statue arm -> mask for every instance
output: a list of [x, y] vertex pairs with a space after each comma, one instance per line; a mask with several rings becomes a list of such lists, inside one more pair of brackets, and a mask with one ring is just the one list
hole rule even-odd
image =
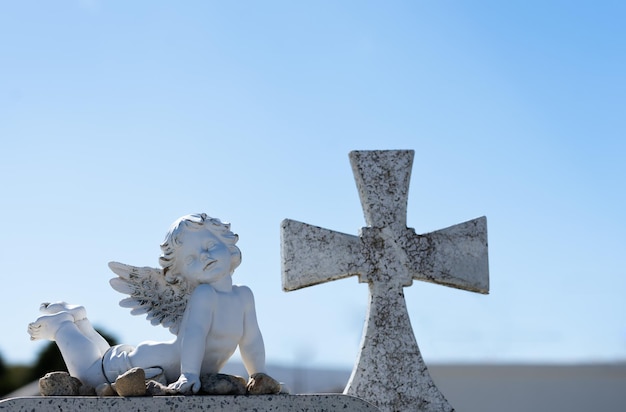
[[200, 388], [200, 373], [205, 352], [206, 346], [206, 341], [211, 325], [213, 306], [216, 300], [214, 290], [210, 285], [202, 284], [195, 288], [191, 295], [187, 304], [187, 312], [185, 316], [179, 332], [181, 363], [181, 374], [177, 382], [170, 385], [170, 387], [182, 393], [197, 392]]
[[244, 332], [239, 344], [240, 353], [245, 367], [250, 376], [256, 373], [265, 372], [265, 350], [262, 335], [257, 320], [253, 292], [248, 288], [243, 285], [240, 289], [241, 295], [245, 309], [244, 312]]

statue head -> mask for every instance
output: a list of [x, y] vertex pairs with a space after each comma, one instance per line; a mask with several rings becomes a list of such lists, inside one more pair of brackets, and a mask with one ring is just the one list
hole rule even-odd
[[[230, 224], [223, 222], [219, 219], [210, 217], [204, 213], [186, 215], [176, 220], [171, 226], [167, 233], [163, 242], [160, 246], [162, 251], [159, 261], [167, 281], [173, 283], [181, 280], [185, 265], [193, 263], [181, 261], [185, 259], [191, 259], [180, 255], [191, 248], [198, 248], [199, 252], [196, 259], [200, 259], [204, 252], [212, 247], [225, 246], [230, 256], [227, 275], [231, 275], [241, 262], [241, 253], [236, 244], [238, 236], [230, 230]], [[194, 245], [188, 243], [193, 241]]]

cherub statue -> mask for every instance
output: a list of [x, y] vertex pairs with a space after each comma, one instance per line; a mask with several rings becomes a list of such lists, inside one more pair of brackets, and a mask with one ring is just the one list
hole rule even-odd
[[249, 287], [232, 285], [231, 275], [241, 262], [241, 253], [236, 244], [239, 237], [230, 230], [230, 225], [205, 214], [195, 214], [182, 217], [173, 223], [161, 245], [162, 253], [159, 259], [162, 269], [138, 267], [112, 262], [108, 266], [119, 276], [110, 280], [113, 289], [131, 296], [120, 301], [120, 305], [131, 309], [132, 314], [145, 314], [152, 324], [167, 327], [177, 337], [167, 342], [144, 342], [135, 347], [128, 345], [111, 346], [96, 332], [87, 318], [84, 307], [63, 302], [42, 304], [40, 309], [44, 314], [28, 326], [28, 331], [32, 340], [45, 339], [56, 341], [71, 375], [94, 387], [114, 381], [119, 376], [135, 366], [144, 369], [147, 379], [163, 373], [170, 388], [180, 393], [195, 393], [199, 391], [201, 374], [219, 372], [238, 346], [245, 367], [250, 377], [248, 388], [254, 387], [256, 378], [272, 379], [265, 374], [265, 351], [262, 336], [257, 322], [253, 295]]

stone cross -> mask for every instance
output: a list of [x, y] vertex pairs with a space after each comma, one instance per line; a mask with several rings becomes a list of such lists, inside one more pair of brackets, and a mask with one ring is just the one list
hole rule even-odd
[[358, 237], [287, 219], [281, 223], [282, 284], [285, 292], [351, 276], [358, 276], [359, 283], [368, 283], [370, 296], [366, 321], [357, 361], [344, 393], [362, 398], [376, 405], [383, 411], [454, 411], [432, 380], [421, 355], [411, 326], [402, 289], [416, 279], [486, 294], [489, 289], [486, 218], [482, 217], [444, 229], [418, 236], [413, 229], [406, 226], [408, 190], [414, 151], [353, 151], [349, 155], [367, 225], [360, 230]]

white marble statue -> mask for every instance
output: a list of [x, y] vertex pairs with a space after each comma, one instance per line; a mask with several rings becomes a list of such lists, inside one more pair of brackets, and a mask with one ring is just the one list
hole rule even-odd
[[134, 367], [145, 369], [147, 378], [164, 373], [170, 388], [182, 393], [195, 393], [199, 391], [201, 374], [219, 372], [238, 346], [245, 366], [250, 376], [248, 387], [253, 387], [257, 378], [270, 379], [265, 373], [265, 353], [263, 339], [257, 322], [253, 295], [249, 287], [233, 285], [231, 275], [241, 261], [241, 253], [236, 244], [239, 237], [230, 230], [230, 225], [205, 214], [186, 215], [173, 223], [161, 246], [162, 252], [159, 261], [163, 269], [146, 267], [140, 268], [114, 262], [108, 265], [119, 277], [110, 280], [113, 289], [131, 296], [119, 302], [121, 306], [131, 308], [131, 314], [146, 314], [153, 325], [160, 324], [170, 329], [176, 338], [167, 342], [144, 342], [135, 347], [128, 345], [111, 346], [96, 332], [87, 318], [84, 307], [63, 302], [42, 304], [40, 309], [44, 314], [28, 326], [28, 331], [32, 340], [45, 339], [56, 341], [71, 375], [94, 387], [115, 381], [118, 376]]

